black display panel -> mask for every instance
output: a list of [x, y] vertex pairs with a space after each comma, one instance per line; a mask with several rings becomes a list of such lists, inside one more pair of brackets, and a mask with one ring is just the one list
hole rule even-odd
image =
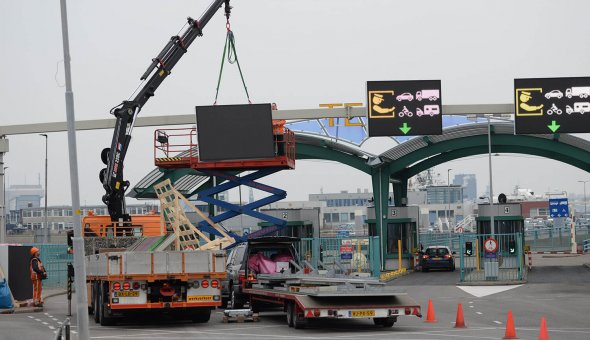
[[380, 136], [442, 135], [442, 111], [441, 80], [409, 80], [407, 81], [367, 81], [367, 102], [369, 133], [369, 137]]
[[574, 77], [570, 78], [540, 78], [514, 79], [515, 117], [515, 134], [540, 134], [563, 133], [585, 133], [590, 132], [590, 77]]
[[274, 158], [274, 148], [272, 124], [272, 115], [271, 104], [246, 104], [242, 105], [196, 106], [197, 131], [199, 150], [199, 159], [204, 162], [213, 161], [260, 159]]

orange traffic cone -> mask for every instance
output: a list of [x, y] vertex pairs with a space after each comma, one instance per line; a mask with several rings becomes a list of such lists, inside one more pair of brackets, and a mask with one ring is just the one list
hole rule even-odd
[[459, 303], [456, 317], [455, 328], [466, 328], [463, 312], [462, 305], [463, 304]]
[[549, 340], [548, 332], [546, 324], [546, 320], [545, 317], [542, 317], [541, 320], [541, 325], [539, 337], [538, 339], [541, 340]]
[[430, 323], [436, 323], [437, 321], [435, 317], [435, 313], [432, 301], [430, 298], [428, 304], [427, 317], [425, 321], [425, 322]]
[[518, 339], [516, 335], [516, 332], [513, 317], [512, 312], [510, 309], [508, 312], [508, 319], [507, 319], [505, 335], [503, 339]]

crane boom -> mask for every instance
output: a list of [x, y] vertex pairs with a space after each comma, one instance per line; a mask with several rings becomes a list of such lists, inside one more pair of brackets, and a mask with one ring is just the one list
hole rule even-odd
[[156, 58], [152, 59], [152, 62], [140, 79], [145, 82], [132, 100], [123, 101], [120, 105], [112, 109], [110, 113], [116, 117], [116, 123], [110, 148], [105, 148], [101, 154], [101, 160], [108, 166], [100, 171], [99, 177], [105, 191], [102, 200], [107, 206], [112, 221], [130, 221], [130, 216], [126, 213], [125, 193], [130, 183], [123, 178], [123, 164], [131, 138], [135, 118], [145, 104], [154, 94], [156, 90], [171, 72], [173, 68], [196, 38], [202, 35], [202, 30], [221, 6], [225, 3], [225, 16], [229, 19], [231, 8], [229, 4], [230, 0], [214, 0], [198, 21], [188, 17], [188, 27], [181, 35], [173, 36]]

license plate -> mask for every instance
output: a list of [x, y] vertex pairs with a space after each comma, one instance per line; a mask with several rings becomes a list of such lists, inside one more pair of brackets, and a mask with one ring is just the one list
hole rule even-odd
[[187, 302], [198, 302], [207, 301], [211, 301], [213, 300], [213, 296], [188, 296], [187, 298]]
[[373, 310], [359, 310], [357, 311], [352, 311], [352, 317], [374, 317], [375, 315], [375, 311]]
[[115, 297], [139, 297], [139, 291], [124, 291], [122, 292], [115, 292]]
[[440, 260], [443, 258], [438, 257], [434, 257], [433, 260]]

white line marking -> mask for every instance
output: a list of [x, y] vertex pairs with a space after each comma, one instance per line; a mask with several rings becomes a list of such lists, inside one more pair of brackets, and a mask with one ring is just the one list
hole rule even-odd
[[48, 326], [50, 329], [55, 330], [55, 327], [54, 327], [50, 325], [51, 326]]
[[41, 322], [41, 320], [39, 319], [35, 319], [35, 321]]
[[499, 321], [492, 321], [495, 323], [500, 325], [501, 324], [503, 323]]
[[47, 325], [49, 324], [46, 322], [42, 322], [42, 324]]
[[470, 305], [469, 308], [474, 308], [474, 306], [472, 305]]
[[46, 315], [50, 315], [48, 313], [44, 313]]
[[32, 316], [28, 316], [28, 318], [34, 319], [34, 317]]
[[71, 333], [76, 334], [77, 334], [77, 332], [72, 330], [71, 329]]
[[476, 311], [476, 314], [481, 315], [484, 313], [478, 311], [477, 313]]
[[473, 304], [473, 301], [470, 301], [467, 303], [472, 304]]
[[58, 321], [58, 319], [56, 318], [52, 318], [53, 321]]

